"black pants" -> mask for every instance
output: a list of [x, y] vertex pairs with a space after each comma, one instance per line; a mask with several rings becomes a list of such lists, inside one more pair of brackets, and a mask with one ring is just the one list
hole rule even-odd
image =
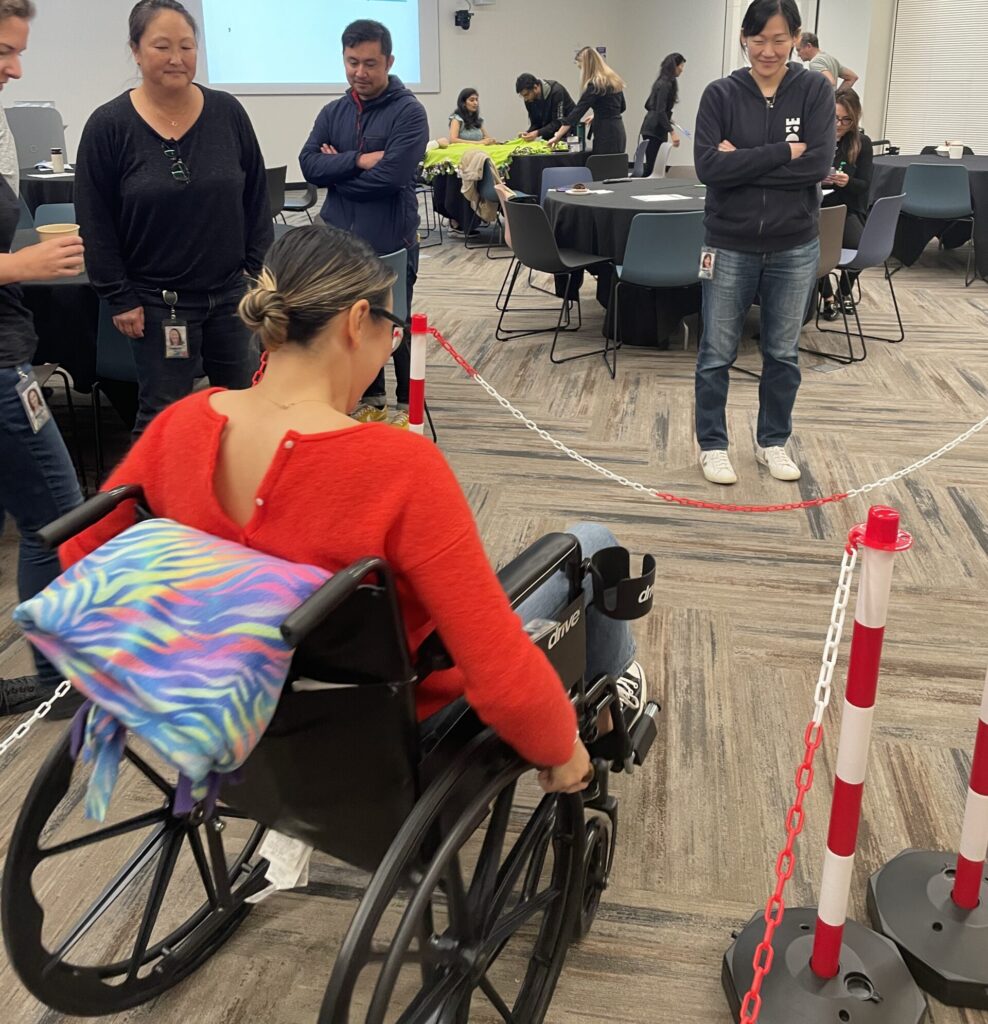
[[[409, 402], [411, 348], [410, 350], [410, 332], [406, 330], [405, 342], [392, 354], [396, 380], [396, 404], [407, 406]], [[413, 290], [417, 277], [419, 262], [420, 247], [416, 245], [407, 252], [407, 305], [409, 320], [413, 307]], [[377, 377], [364, 394], [363, 400], [376, 399], [370, 404], [378, 404], [379, 400], [386, 398], [385, 375], [383, 366]]]
[[647, 142], [643, 172], [643, 177], [650, 177], [653, 172], [655, 163], [660, 147], [668, 139], [651, 136], [644, 136]]
[[[858, 213], [849, 213], [845, 222], [842, 244], [844, 248], [857, 250], [859, 244], [865, 220]], [[853, 284], [859, 275], [858, 272], [851, 271], [840, 276], [840, 290], [842, 295], [850, 295]], [[821, 282], [820, 289], [821, 295], [826, 299], [832, 298], [834, 293], [829, 275]]]

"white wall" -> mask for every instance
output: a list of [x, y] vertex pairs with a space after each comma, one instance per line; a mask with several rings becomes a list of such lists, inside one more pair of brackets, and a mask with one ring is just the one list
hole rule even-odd
[[[478, 88], [489, 129], [496, 137], [509, 137], [526, 127], [525, 109], [514, 91], [514, 78], [523, 71], [560, 80], [575, 94], [579, 85], [573, 54], [582, 45], [607, 45], [607, 60], [628, 81], [626, 125], [632, 151], [644, 113], [643, 105], [664, 54], [678, 50], [687, 57], [687, 69], [680, 81], [681, 100], [675, 118], [692, 130], [698, 101], [706, 83], [741, 63], [729, 26], [733, 11], [743, 0], [613, 0], [609, 6], [594, 0], [498, 0], [492, 5], [477, 7], [470, 31], [455, 28], [452, 15], [466, 0], [439, 0], [441, 93], [422, 95], [434, 137], [446, 133], [448, 116], [462, 87]], [[25, 62], [25, 78], [4, 88], [3, 101], [7, 105], [17, 99], [54, 99], [68, 125], [67, 142], [70, 156], [74, 155], [83, 125], [94, 108], [137, 82], [126, 38], [127, 16], [134, 0], [41, 0]], [[268, 165], [288, 164], [290, 178], [297, 177], [297, 155], [326, 96], [253, 96], [241, 98], [255, 125]], [[833, 50], [863, 76], [868, 61], [851, 55], [857, 18], [834, 30]], [[891, 0], [820, 0], [822, 13], [833, 4], [853, 4], [857, 10]], [[671, 158], [678, 163], [692, 163], [690, 143], [684, 139], [684, 147]], [[327, 60], [339, 60], [339, 54], [327, 51]]]

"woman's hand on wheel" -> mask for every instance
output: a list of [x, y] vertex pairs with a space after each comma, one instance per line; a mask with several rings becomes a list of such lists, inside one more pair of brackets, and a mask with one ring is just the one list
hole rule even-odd
[[593, 779], [593, 769], [588, 752], [581, 740], [577, 738], [571, 757], [566, 764], [541, 770], [538, 775], [539, 784], [546, 793], [562, 792], [571, 794], [580, 792], [586, 788]]
[[132, 339], [138, 339], [144, 337], [145, 319], [143, 307], [139, 307], [113, 316], [113, 324], [119, 332]]

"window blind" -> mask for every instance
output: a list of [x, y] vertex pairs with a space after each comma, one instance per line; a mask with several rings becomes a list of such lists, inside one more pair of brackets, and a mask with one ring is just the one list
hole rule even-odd
[[902, 153], [917, 153], [925, 146], [959, 140], [979, 154], [988, 154], [988, 20], [982, 0], [898, 0], [895, 22], [884, 135], [901, 148]]

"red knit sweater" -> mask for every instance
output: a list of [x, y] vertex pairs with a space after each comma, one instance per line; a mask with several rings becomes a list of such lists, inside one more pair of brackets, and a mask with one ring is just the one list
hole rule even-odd
[[[361, 557], [378, 554], [393, 567], [411, 651], [436, 627], [457, 667], [430, 675], [418, 688], [417, 703], [420, 720], [464, 694], [476, 713], [525, 758], [542, 766], [564, 764], [573, 752], [576, 718], [556, 672], [522, 629], [486, 557], [469, 506], [449, 466], [433, 443], [380, 423], [315, 434], [285, 433], [259, 488], [255, 514], [243, 528], [227, 516], [214, 493], [213, 479], [226, 419], [209, 405], [210, 391], [203, 390], [162, 411], [107, 481], [104, 488], [139, 483], [154, 514], [279, 557], [337, 571]], [[130, 501], [59, 549], [65, 568], [134, 523]]]

